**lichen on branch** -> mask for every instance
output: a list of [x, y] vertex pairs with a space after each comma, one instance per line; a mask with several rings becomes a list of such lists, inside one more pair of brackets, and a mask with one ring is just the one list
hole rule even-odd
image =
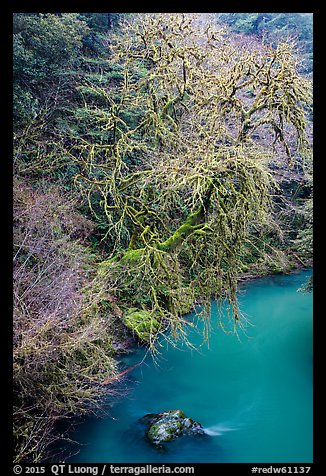
[[77, 184], [81, 193], [86, 195], [91, 208], [98, 197], [107, 221], [107, 236], [113, 244], [107, 270], [116, 284], [120, 299], [130, 306], [156, 313], [159, 319], [175, 324], [181, 315], [183, 290], [187, 288], [194, 301], [200, 297], [208, 316], [210, 296], [215, 295], [228, 300], [235, 320], [239, 318], [236, 297], [236, 283], [240, 252], [252, 231], [271, 227], [271, 196], [276, 186], [269, 165], [278, 153], [291, 161], [294, 154], [307, 154], [308, 144], [305, 134], [306, 115], [309, 111], [311, 96], [308, 82], [299, 76], [293, 45], [287, 42], [274, 47], [235, 41], [227, 37], [224, 30], [214, 25], [202, 25], [193, 14], [145, 14], [122, 26], [121, 32], [111, 38], [110, 57], [120, 67], [121, 79], [106, 87], [88, 83], [90, 110], [104, 110], [98, 127], [105, 137], [100, 141], [75, 141], [69, 152], [80, 165]]

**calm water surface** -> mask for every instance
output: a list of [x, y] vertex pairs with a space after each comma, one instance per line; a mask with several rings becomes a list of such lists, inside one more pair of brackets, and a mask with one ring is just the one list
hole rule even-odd
[[[212, 333], [209, 346], [204, 344], [198, 351], [191, 351], [182, 346], [176, 349], [164, 342], [157, 363], [148, 355], [143, 363], [126, 376], [129, 389], [127, 397], [114, 404], [108, 417], [104, 419], [90, 418], [78, 428], [73, 438], [81, 444], [79, 454], [71, 458], [69, 462], [97, 463], [106, 462], [122, 463], [127, 462], [270, 462], [312, 462], [312, 294], [304, 294], [296, 291], [312, 272], [307, 270], [288, 276], [276, 276], [259, 279], [242, 286], [239, 293], [240, 308], [250, 323], [237, 335], [224, 333], [217, 324], [217, 310], [214, 302], [212, 313]], [[183, 438], [170, 443], [165, 452], [154, 449], [145, 442], [139, 433], [136, 421], [145, 414], [181, 408], [186, 415], [200, 422], [204, 427], [208, 436], [202, 440]], [[123, 359], [121, 368], [126, 368], [142, 360], [145, 354], [144, 349], [139, 350]], [[199, 345], [202, 337], [192, 331], [189, 335], [194, 344]]]

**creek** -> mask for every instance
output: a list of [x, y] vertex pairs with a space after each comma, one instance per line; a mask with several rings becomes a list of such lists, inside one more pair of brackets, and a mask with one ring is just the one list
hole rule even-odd
[[[210, 343], [199, 346], [202, 339], [200, 331], [189, 330], [188, 338], [199, 350], [192, 350], [181, 344], [176, 348], [163, 339], [160, 353], [155, 362], [142, 346], [122, 359], [123, 368], [127, 368], [143, 360], [143, 363], [125, 376], [126, 396], [115, 401], [108, 416], [102, 419], [91, 417], [80, 425], [72, 436], [80, 445], [78, 454], [70, 458], [67, 462], [94, 463], [109, 462], [116, 463], [137, 462], [168, 463], [205, 462], [312, 463], [312, 417], [313, 409], [312, 374], [313, 328], [312, 315], [313, 305], [312, 293], [297, 292], [311, 274], [311, 270], [303, 270], [289, 275], [277, 275], [256, 279], [241, 285], [238, 296], [241, 310], [247, 323], [238, 334], [223, 332], [217, 318], [217, 304], [213, 301]], [[181, 408], [186, 415], [200, 422], [206, 430], [207, 438], [182, 437], [168, 444], [165, 452], [150, 446], [139, 433], [136, 422], [142, 415]]]

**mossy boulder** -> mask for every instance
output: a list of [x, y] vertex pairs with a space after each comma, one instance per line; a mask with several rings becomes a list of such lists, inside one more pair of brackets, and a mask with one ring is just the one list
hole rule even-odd
[[182, 410], [169, 410], [171, 411], [166, 411], [156, 414], [146, 414], [140, 421], [146, 426], [146, 437], [153, 445], [161, 445], [171, 441], [181, 436], [186, 435], [192, 436], [205, 434], [201, 424], [190, 418], [186, 417]]
[[136, 308], [131, 308], [124, 316], [124, 322], [127, 327], [131, 330], [133, 334], [137, 337], [143, 342], [149, 342], [152, 336], [153, 336], [160, 330], [161, 326], [160, 322], [148, 311], [144, 310], [140, 310]]

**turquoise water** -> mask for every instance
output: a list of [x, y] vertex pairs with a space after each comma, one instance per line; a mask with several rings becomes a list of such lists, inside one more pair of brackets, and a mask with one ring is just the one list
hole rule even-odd
[[[248, 322], [247, 327], [237, 335], [224, 333], [217, 324], [216, 307], [214, 302], [212, 313], [212, 333], [209, 346], [205, 345], [198, 351], [191, 351], [182, 346], [177, 349], [164, 342], [157, 363], [147, 354], [143, 364], [127, 375], [125, 383], [129, 389], [128, 395], [113, 405], [109, 416], [104, 419], [91, 418], [81, 425], [73, 436], [81, 445], [79, 454], [71, 458], [70, 462], [96, 463], [107, 462], [154, 462], [255, 462], [260, 463], [291, 462], [312, 463], [312, 295], [296, 292], [312, 272], [302, 271], [293, 275], [262, 278], [241, 286], [239, 293], [240, 306]], [[204, 439], [181, 438], [170, 443], [165, 452], [154, 449], [141, 438], [135, 421], [145, 414], [181, 408], [186, 415], [202, 423], [208, 435]], [[125, 369], [144, 358], [144, 349], [140, 349], [125, 358], [123, 364]], [[190, 336], [193, 344], [199, 344], [201, 336], [191, 332]]]

